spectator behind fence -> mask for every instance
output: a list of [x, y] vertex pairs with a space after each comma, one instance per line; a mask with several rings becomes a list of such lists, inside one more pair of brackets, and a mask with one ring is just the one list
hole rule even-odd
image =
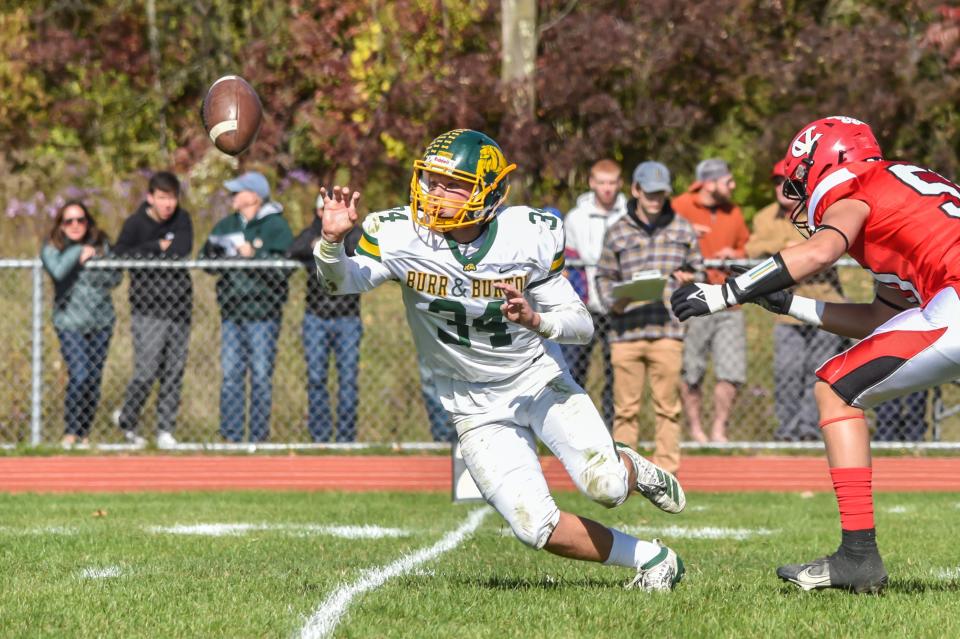
[[110, 250], [108, 238], [100, 229], [84, 204], [79, 201], [70, 201], [59, 209], [41, 250], [41, 261], [53, 280], [55, 292], [53, 322], [60, 344], [62, 355], [67, 367], [68, 379], [64, 403], [64, 433], [61, 444], [65, 448], [87, 444], [92, 423], [100, 397], [102, 374], [115, 321], [111, 290], [120, 283], [123, 273], [113, 270], [83, 268], [91, 258], [107, 255]]
[[[566, 274], [590, 312], [595, 326], [594, 335], [586, 345], [566, 344], [561, 346], [563, 354], [573, 376], [581, 387], [585, 387], [594, 343], [599, 341], [602, 349], [604, 386], [602, 392], [601, 411], [607, 426], [611, 427], [614, 418], [613, 381], [609, 337], [610, 321], [597, 290], [596, 278], [597, 264], [600, 258], [606, 230], [626, 213], [626, 198], [621, 191], [623, 185], [620, 166], [611, 159], [602, 159], [592, 165], [588, 183], [591, 191], [579, 195], [575, 206], [564, 217], [566, 258], [583, 266], [569, 266]], [[575, 281], [582, 275], [585, 281], [586, 290]]]
[[927, 423], [925, 418], [928, 390], [920, 390], [905, 396], [891, 399], [876, 405], [876, 429], [873, 441], [889, 441], [912, 442], [922, 441], [927, 428]]
[[[327, 382], [330, 355], [334, 355], [338, 384], [336, 442], [351, 442], [356, 440], [356, 422], [358, 402], [358, 376], [360, 343], [363, 329], [360, 314], [360, 295], [333, 296], [324, 289], [316, 275], [313, 248], [320, 238], [322, 229], [323, 197], [317, 196], [315, 214], [310, 224], [294, 239], [290, 249], [290, 256], [304, 263], [309, 272], [302, 332], [302, 338], [307, 371], [308, 429], [314, 442], [329, 442], [333, 433], [333, 426]], [[357, 226], [344, 240], [347, 255], [353, 256], [362, 231]]]
[[451, 442], [455, 431], [449, 413], [445, 410], [440, 399], [433, 372], [418, 354], [418, 365], [421, 382], [421, 393], [428, 419], [432, 439], [436, 442]]
[[[631, 446], [637, 446], [638, 432], [637, 419], [641, 406], [645, 376], [649, 378], [655, 417], [655, 452], [651, 461], [668, 471], [677, 472], [680, 465], [680, 403], [679, 390], [682, 356], [683, 328], [669, 312], [663, 301], [682, 283], [694, 281], [696, 271], [702, 273], [703, 264], [692, 225], [674, 213], [669, 198], [672, 189], [670, 174], [666, 166], [658, 162], [646, 161], [637, 166], [634, 172], [631, 190], [632, 198], [626, 205], [626, 214], [614, 222], [608, 231], [597, 270], [597, 287], [601, 300], [610, 313], [610, 335], [615, 413], [613, 435], [615, 440]], [[669, 278], [662, 299], [648, 302], [615, 299], [612, 286], [631, 279], [635, 273], [655, 269]]]
[[[182, 386], [190, 333], [192, 309], [192, 279], [187, 269], [156, 268], [152, 269], [130, 269], [129, 301], [131, 308], [131, 327], [133, 347], [133, 375], [127, 386], [122, 407], [113, 413], [114, 421], [123, 431], [126, 441], [139, 446], [145, 445], [145, 440], [138, 432], [138, 425], [143, 407], [155, 381], [159, 380], [156, 410], [157, 444], [158, 448], [171, 448], [177, 444], [173, 435], [180, 406]], [[153, 174], [149, 181], [146, 199], [125, 221], [116, 244], [115, 253], [119, 256], [136, 259], [177, 259], [189, 257], [193, 250], [193, 229], [189, 212], [179, 206], [180, 184], [175, 174], [163, 171]]]
[[[277, 268], [225, 268], [220, 273], [216, 288], [221, 317], [221, 367], [223, 376], [220, 395], [220, 433], [229, 442], [243, 441], [246, 407], [245, 386], [248, 369], [250, 377], [249, 442], [260, 442], [268, 439], [272, 396], [272, 379], [283, 307], [288, 295], [289, 270]], [[266, 178], [258, 172], [248, 172], [223, 184], [232, 195], [233, 212], [216, 224], [202, 250], [203, 257], [264, 260], [283, 258], [292, 244], [292, 231], [282, 215], [283, 206], [270, 199], [270, 188]]]
[[[817, 367], [844, 349], [846, 340], [842, 337], [803, 323], [786, 315], [777, 315], [774, 330], [774, 388], [775, 410], [779, 422], [773, 437], [779, 441], [815, 441], [821, 438], [819, 414], [813, 394]], [[772, 176], [776, 201], [759, 211], [753, 218], [753, 231], [746, 245], [747, 255], [751, 258], [767, 258], [788, 247], [800, 244], [803, 238], [792, 223], [790, 216], [796, 204], [782, 194], [782, 185], [785, 180], [784, 162], [780, 161], [773, 167]], [[796, 286], [795, 292], [808, 297], [833, 302], [843, 302], [842, 290], [836, 268], [832, 267]]]
[[[710, 439], [716, 442], [727, 442], [726, 427], [739, 386], [746, 382], [746, 340], [743, 313], [738, 307], [719, 314], [698, 318], [688, 322], [684, 346], [682, 396], [692, 438], [701, 444], [708, 441], [702, 425], [702, 384], [707, 366], [708, 353], [712, 353], [716, 381], [714, 391], [713, 421]], [[740, 208], [731, 201], [736, 184], [727, 164], [723, 159], [710, 158], [700, 162], [696, 169], [696, 180], [687, 191], [673, 200], [674, 210], [691, 223], [699, 238], [700, 250], [704, 259], [734, 259], [746, 257], [744, 248], [749, 238], [749, 232]], [[722, 269], [707, 269], [709, 283], [722, 283], [726, 276]]]

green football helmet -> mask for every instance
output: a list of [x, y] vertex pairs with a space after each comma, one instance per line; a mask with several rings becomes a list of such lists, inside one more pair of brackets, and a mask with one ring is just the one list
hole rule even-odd
[[[415, 160], [411, 186], [411, 209], [417, 223], [440, 232], [484, 223], [492, 218], [510, 190], [505, 176], [517, 168], [515, 164], [508, 164], [501, 149], [493, 139], [482, 133], [467, 129], [455, 129], [438, 137], [429, 144], [421, 160]], [[471, 189], [469, 198], [465, 201], [431, 193], [430, 175], [452, 177], [464, 182], [465, 187]], [[440, 212], [445, 209], [458, 209], [454, 215], [441, 217]]]

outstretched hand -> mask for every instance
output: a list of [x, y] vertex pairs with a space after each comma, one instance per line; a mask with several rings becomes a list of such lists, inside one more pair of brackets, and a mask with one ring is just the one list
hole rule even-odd
[[356, 207], [361, 195], [359, 191], [351, 191], [348, 187], [334, 186], [331, 194], [323, 187], [319, 190], [323, 200], [322, 229], [321, 234], [326, 241], [339, 244], [343, 239], [354, 227], [359, 219]]
[[693, 317], [703, 316], [718, 312], [728, 307], [725, 297], [725, 286], [702, 283], [690, 283], [679, 288], [671, 295], [671, 307], [674, 314], [681, 322]]
[[529, 302], [517, 288], [509, 284], [502, 283], [498, 283], [493, 286], [503, 293], [505, 298], [505, 302], [501, 307], [501, 311], [505, 318], [510, 321], [535, 331], [539, 327], [540, 321], [540, 316], [532, 307]]

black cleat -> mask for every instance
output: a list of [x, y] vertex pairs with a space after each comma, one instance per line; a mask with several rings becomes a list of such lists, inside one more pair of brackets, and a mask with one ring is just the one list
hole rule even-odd
[[832, 555], [801, 564], [792, 564], [779, 567], [776, 572], [781, 579], [795, 584], [804, 590], [831, 588], [843, 589], [859, 594], [879, 594], [887, 584], [888, 576], [881, 557], [877, 551], [864, 557], [851, 557], [838, 551]]

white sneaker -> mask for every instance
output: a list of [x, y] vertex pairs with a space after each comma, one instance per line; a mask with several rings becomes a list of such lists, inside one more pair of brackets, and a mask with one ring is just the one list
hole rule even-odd
[[177, 445], [177, 441], [171, 433], [166, 431], [159, 431], [157, 435], [156, 442], [157, 448], [162, 449], [174, 449]]
[[637, 574], [625, 587], [629, 589], [638, 589], [651, 592], [660, 591], [671, 591], [679, 581], [680, 582], [685, 572], [684, 564], [677, 554], [671, 549], [663, 545], [661, 540], [655, 538], [653, 542], [661, 547], [660, 553], [637, 569]]
[[126, 442], [135, 446], [139, 448], [145, 447], [147, 443], [146, 439], [137, 434], [135, 431], [130, 430], [128, 431], [124, 431], [124, 438]]
[[616, 447], [618, 451], [626, 454], [632, 462], [636, 473], [636, 482], [634, 489], [663, 511], [670, 513], [680, 513], [685, 507], [685, 494], [679, 482], [673, 474], [657, 466], [626, 445], [617, 442]]

